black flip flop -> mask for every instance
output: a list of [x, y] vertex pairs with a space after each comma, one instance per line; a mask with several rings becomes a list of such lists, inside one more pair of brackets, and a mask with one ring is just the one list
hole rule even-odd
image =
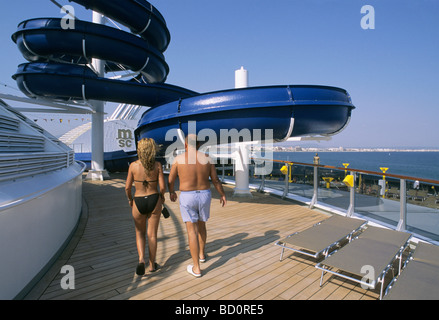
[[145, 263], [141, 262], [143, 263], [139, 263], [136, 268], [136, 274], [140, 276], [144, 275], [145, 273]]
[[159, 268], [160, 270], [160, 266], [156, 263], [154, 263], [154, 269], [153, 270], [149, 270], [149, 272], [156, 272]]

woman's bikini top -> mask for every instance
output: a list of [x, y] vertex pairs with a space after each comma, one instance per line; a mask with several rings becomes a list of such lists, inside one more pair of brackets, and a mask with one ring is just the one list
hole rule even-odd
[[137, 180], [133, 180], [136, 182], [142, 182], [143, 184], [143, 186], [148, 187], [149, 183], [156, 182], [158, 182], [158, 180], [153, 180], [149, 181], [145, 180], [141, 181]]
[[148, 181], [146, 179], [142, 181], [136, 180], [133, 181], [137, 182], [142, 182], [142, 183], [144, 187], [148, 187], [149, 183], [156, 182], [158, 182], [158, 171], [157, 173], [157, 178], [156, 180], [152, 180]]

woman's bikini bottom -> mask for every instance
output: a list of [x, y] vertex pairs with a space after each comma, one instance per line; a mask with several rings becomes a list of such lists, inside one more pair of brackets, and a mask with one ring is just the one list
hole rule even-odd
[[158, 200], [159, 200], [159, 193], [154, 193], [156, 194], [151, 194], [147, 196], [134, 197], [134, 201], [137, 207], [137, 208], [142, 215], [146, 215], [152, 213], [152, 212], [155, 208]]

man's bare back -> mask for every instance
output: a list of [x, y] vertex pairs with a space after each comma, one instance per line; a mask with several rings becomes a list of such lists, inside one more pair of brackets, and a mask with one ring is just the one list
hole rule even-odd
[[223, 207], [226, 203], [226, 197], [220, 181], [217, 175], [215, 165], [209, 156], [193, 148], [188, 147], [186, 143], [186, 152], [176, 157], [170, 171], [169, 178], [169, 189], [171, 196], [171, 201], [175, 201], [176, 197], [174, 191], [174, 186], [177, 176], [179, 177], [179, 187], [180, 191], [187, 191], [206, 190], [210, 189], [210, 181], [212, 183], [220, 195], [220, 201]]
[[176, 164], [173, 169], [177, 170], [180, 182], [180, 191], [188, 191], [203, 190], [210, 189], [210, 183], [209, 178], [212, 173], [212, 167], [214, 171], [215, 170], [214, 166], [211, 162], [210, 158], [204, 154], [198, 151], [191, 150], [188, 152], [196, 152], [196, 160], [192, 161], [191, 156], [186, 152], [178, 156], [175, 160]]

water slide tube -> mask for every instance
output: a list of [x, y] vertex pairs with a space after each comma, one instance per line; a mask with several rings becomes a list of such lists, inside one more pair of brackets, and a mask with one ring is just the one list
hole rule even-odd
[[242, 141], [267, 140], [271, 139], [275, 142], [283, 141], [291, 137], [297, 137], [315, 135], [334, 135], [347, 125], [354, 107], [346, 91], [337, 87], [302, 85], [292, 85], [290, 86], [272, 86], [227, 90], [209, 93], [168, 103], [146, 111], [143, 115], [135, 132], [136, 140], [146, 137], [153, 137], [159, 145], [166, 147], [175, 142], [178, 136], [177, 131], [181, 130], [184, 134], [192, 133], [201, 134], [208, 138], [204, 140], [209, 144], [216, 144]]
[[[129, 103], [153, 107], [143, 114], [135, 131], [136, 140], [146, 137], [154, 138], [163, 147], [169, 146], [179, 138], [175, 135], [171, 140], [167, 134], [171, 130], [186, 134], [191, 133], [195, 122], [197, 135], [205, 128], [218, 137], [210, 143], [220, 143], [221, 133], [235, 129], [239, 132], [246, 128], [253, 133], [258, 128], [262, 133], [261, 139], [272, 138], [276, 142], [292, 137], [336, 134], [347, 125], [354, 107], [348, 94], [344, 89], [326, 86], [300, 85], [256, 87], [220, 91], [202, 94], [183, 88], [164, 83], [169, 70], [162, 54], [169, 44], [170, 36], [165, 21], [159, 12], [145, 0], [108, 1], [104, 0], [72, 0], [77, 3], [111, 18], [130, 28], [137, 36], [109, 27], [76, 20], [75, 29], [62, 29], [60, 19], [50, 18], [29, 20], [22, 22], [12, 37], [25, 58], [32, 62], [20, 65], [14, 77], [22, 91], [30, 97], [40, 96], [53, 99], [89, 99]], [[98, 58], [108, 62], [107, 69], [119, 64], [124, 68], [141, 72], [141, 77], [128, 81], [101, 78], [84, 64], [92, 58]], [[265, 136], [266, 130], [273, 130], [270, 137]]]
[[[19, 89], [29, 97], [41, 97], [58, 100], [98, 100], [152, 106], [176, 100], [182, 97], [196, 95], [197, 93], [187, 89], [163, 83], [169, 72], [169, 68], [161, 51], [152, 45], [160, 40], [149, 41], [129, 33], [106, 26], [83, 21], [76, 20], [74, 29], [63, 29], [61, 18], [42, 18], [23, 21], [18, 26], [18, 30], [11, 36], [23, 55], [30, 63], [21, 64], [13, 77], [17, 82]], [[127, 81], [98, 77], [96, 73], [86, 65], [93, 58], [101, 59], [106, 61], [106, 71], [131, 70], [135, 72], [140, 72], [141, 76]], [[163, 49], [168, 45], [160, 44]]]

